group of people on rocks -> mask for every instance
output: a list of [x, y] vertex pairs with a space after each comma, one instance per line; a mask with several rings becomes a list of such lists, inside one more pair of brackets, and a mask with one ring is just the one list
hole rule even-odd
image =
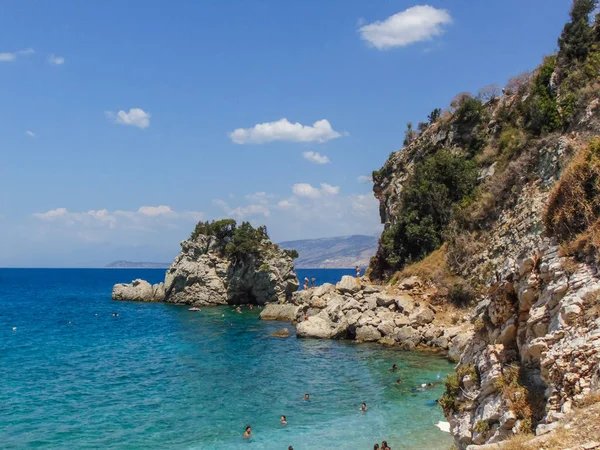
[[308, 289], [312, 287], [313, 288], [315, 287], [316, 279], [314, 276], [310, 281], [308, 277], [305, 277], [303, 287], [303, 289], [307, 290]]
[[[310, 288], [315, 288], [316, 286], [316, 281], [315, 277], [310, 278], [306, 277], [304, 278], [303, 289], [305, 289], [306, 290]], [[360, 278], [361, 276], [362, 269], [358, 266], [356, 266], [356, 278]]]

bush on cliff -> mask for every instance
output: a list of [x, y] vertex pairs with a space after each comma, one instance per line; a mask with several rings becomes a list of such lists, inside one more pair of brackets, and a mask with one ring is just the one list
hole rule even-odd
[[477, 175], [475, 164], [464, 157], [445, 150], [438, 152], [417, 165], [405, 188], [401, 194], [401, 208], [397, 221], [383, 232], [381, 238], [381, 248], [385, 271], [398, 270], [407, 263], [420, 260], [443, 243], [442, 233], [451, 219], [454, 205], [472, 193], [475, 186]]
[[[274, 248], [279, 248], [270, 241], [266, 226], [260, 226], [255, 228], [248, 222], [243, 222], [238, 226], [234, 219], [223, 219], [223, 220], [208, 222], [199, 222], [190, 236], [190, 240], [196, 240], [200, 235], [213, 236], [218, 240], [221, 248], [220, 251], [227, 257], [235, 262], [243, 260], [249, 256], [260, 257], [262, 252]], [[297, 258], [298, 254], [296, 250], [286, 250], [285, 254], [293, 258]]]

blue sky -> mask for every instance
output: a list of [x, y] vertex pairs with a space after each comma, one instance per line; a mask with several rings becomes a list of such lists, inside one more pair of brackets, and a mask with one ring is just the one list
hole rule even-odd
[[92, 1], [30, 2], [6, 0], [0, 10], [0, 266], [83, 267], [101, 266], [116, 259], [169, 261], [178, 251], [178, 242], [188, 236], [196, 220], [229, 216], [259, 224], [266, 223], [275, 241], [353, 234], [376, 234], [380, 229], [377, 203], [363, 178], [381, 166], [391, 151], [401, 148], [406, 121], [422, 122], [433, 108], [446, 106], [455, 94], [495, 83], [503, 85], [509, 77], [537, 67], [543, 56], [556, 50], [556, 40], [568, 15], [570, 1], [546, 0], [463, 1], [443, 0], [417, 4], [411, 1], [306, 0], [272, 1]]

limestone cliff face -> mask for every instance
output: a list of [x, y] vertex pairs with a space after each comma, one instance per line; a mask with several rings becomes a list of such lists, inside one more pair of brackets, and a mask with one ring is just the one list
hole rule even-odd
[[[374, 192], [380, 203], [380, 215], [387, 231], [406, 219], [404, 191], [414, 188], [415, 167], [438, 152], [446, 151], [463, 156], [477, 166], [477, 182], [472, 194], [454, 204], [451, 216], [439, 232], [448, 247], [447, 262], [453, 274], [474, 286], [477, 294], [464, 310], [474, 327], [474, 335], [460, 352], [456, 375], [448, 379], [446, 395], [441, 400], [458, 448], [498, 442], [523, 431], [546, 433], [575, 406], [600, 390], [600, 274], [598, 270], [598, 210], [589, 206], [589, 199], [598, 198], [596, 168], [598, 152], [594, 139], [600, 132], [599, 100], [597, 91], [584, 88], [576, 90], [566, 81], [577, 72], [580, 62], [564, 62], [567, 56], [559, 54], [558, 59], [549, 59], [517, 89], [481, 104], [478, 120], [466, 125], [457, 116], [461, 106], [430, 124], [402, 150], [392, 153], [382, 168], [374, 173]], [[405, 241], [385, 232], [371, 267], [373, 277], [384, 278], [399, 268], [389, 263], [394, 243], [409, 241], [415, 226], [401, 228]], [[571, 199], [561, 199], [557, 208], [564, 208], [550, 220], [544, 220], [562, 182], [564, 192], [575, 193]], [[567, 183], [561, 180], [573, 161], [579, 161], [579, 174]], [[533, 121], [544, 107], [533, 98], [544, 95], [549, 110]], [[469, 141], [473, 136], [483, 141], [475, 152]], [[581, 78], [579, 82], [596, 86], [596, 75], [591, 79]], [[577, 103], [571, 111], [565, 107], [568, 97]], [[568, 231], [561, 236], [555, 232], [560, 226]], [[577, 227], [573, 225], [572, 217], [578, 217]]]
[[167, 271], [164, 283], [153, 287], [139, 279], [130, 284], [116, 284], [113, 290], [113, 299], [120, 300], [162, 301], [173, 303], [198, 306], [254, 303], [262, 305], [268, 302], [282, 302], [291, 297], [299, 285], [295, 272], [292, 258], [289, 253], [272, 244], [266, 235], [261, 235], [254, 243], [256, 251], [240, 254], [234, 257], [226, 254], [225, 247], [235, 238], [200, 234], [181, 243], [181, 251]]

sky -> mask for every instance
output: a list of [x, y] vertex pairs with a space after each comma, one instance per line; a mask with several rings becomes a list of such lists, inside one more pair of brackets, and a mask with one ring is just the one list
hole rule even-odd
[[127, 1], [110, 0], [45, 2], [3, 0], [0, 11], [0, 267], [100, 267], [114, 260], [170, 261], [198, 221], [229, 217], [267, 226], [273, 241], [380, 233], [378, 204], [371, 191], [370, 172], [381, 167], [390, 153], [401, 148], [406, 123], [424, 121], [433, 108], [445, 108], [456, 94], [492, 84], [504, 85], [510, 77], [537, 67], [543, 56], [556, 51], [556, 40], [568, 16], [570, 0], [436, 1], [347, 0]]

